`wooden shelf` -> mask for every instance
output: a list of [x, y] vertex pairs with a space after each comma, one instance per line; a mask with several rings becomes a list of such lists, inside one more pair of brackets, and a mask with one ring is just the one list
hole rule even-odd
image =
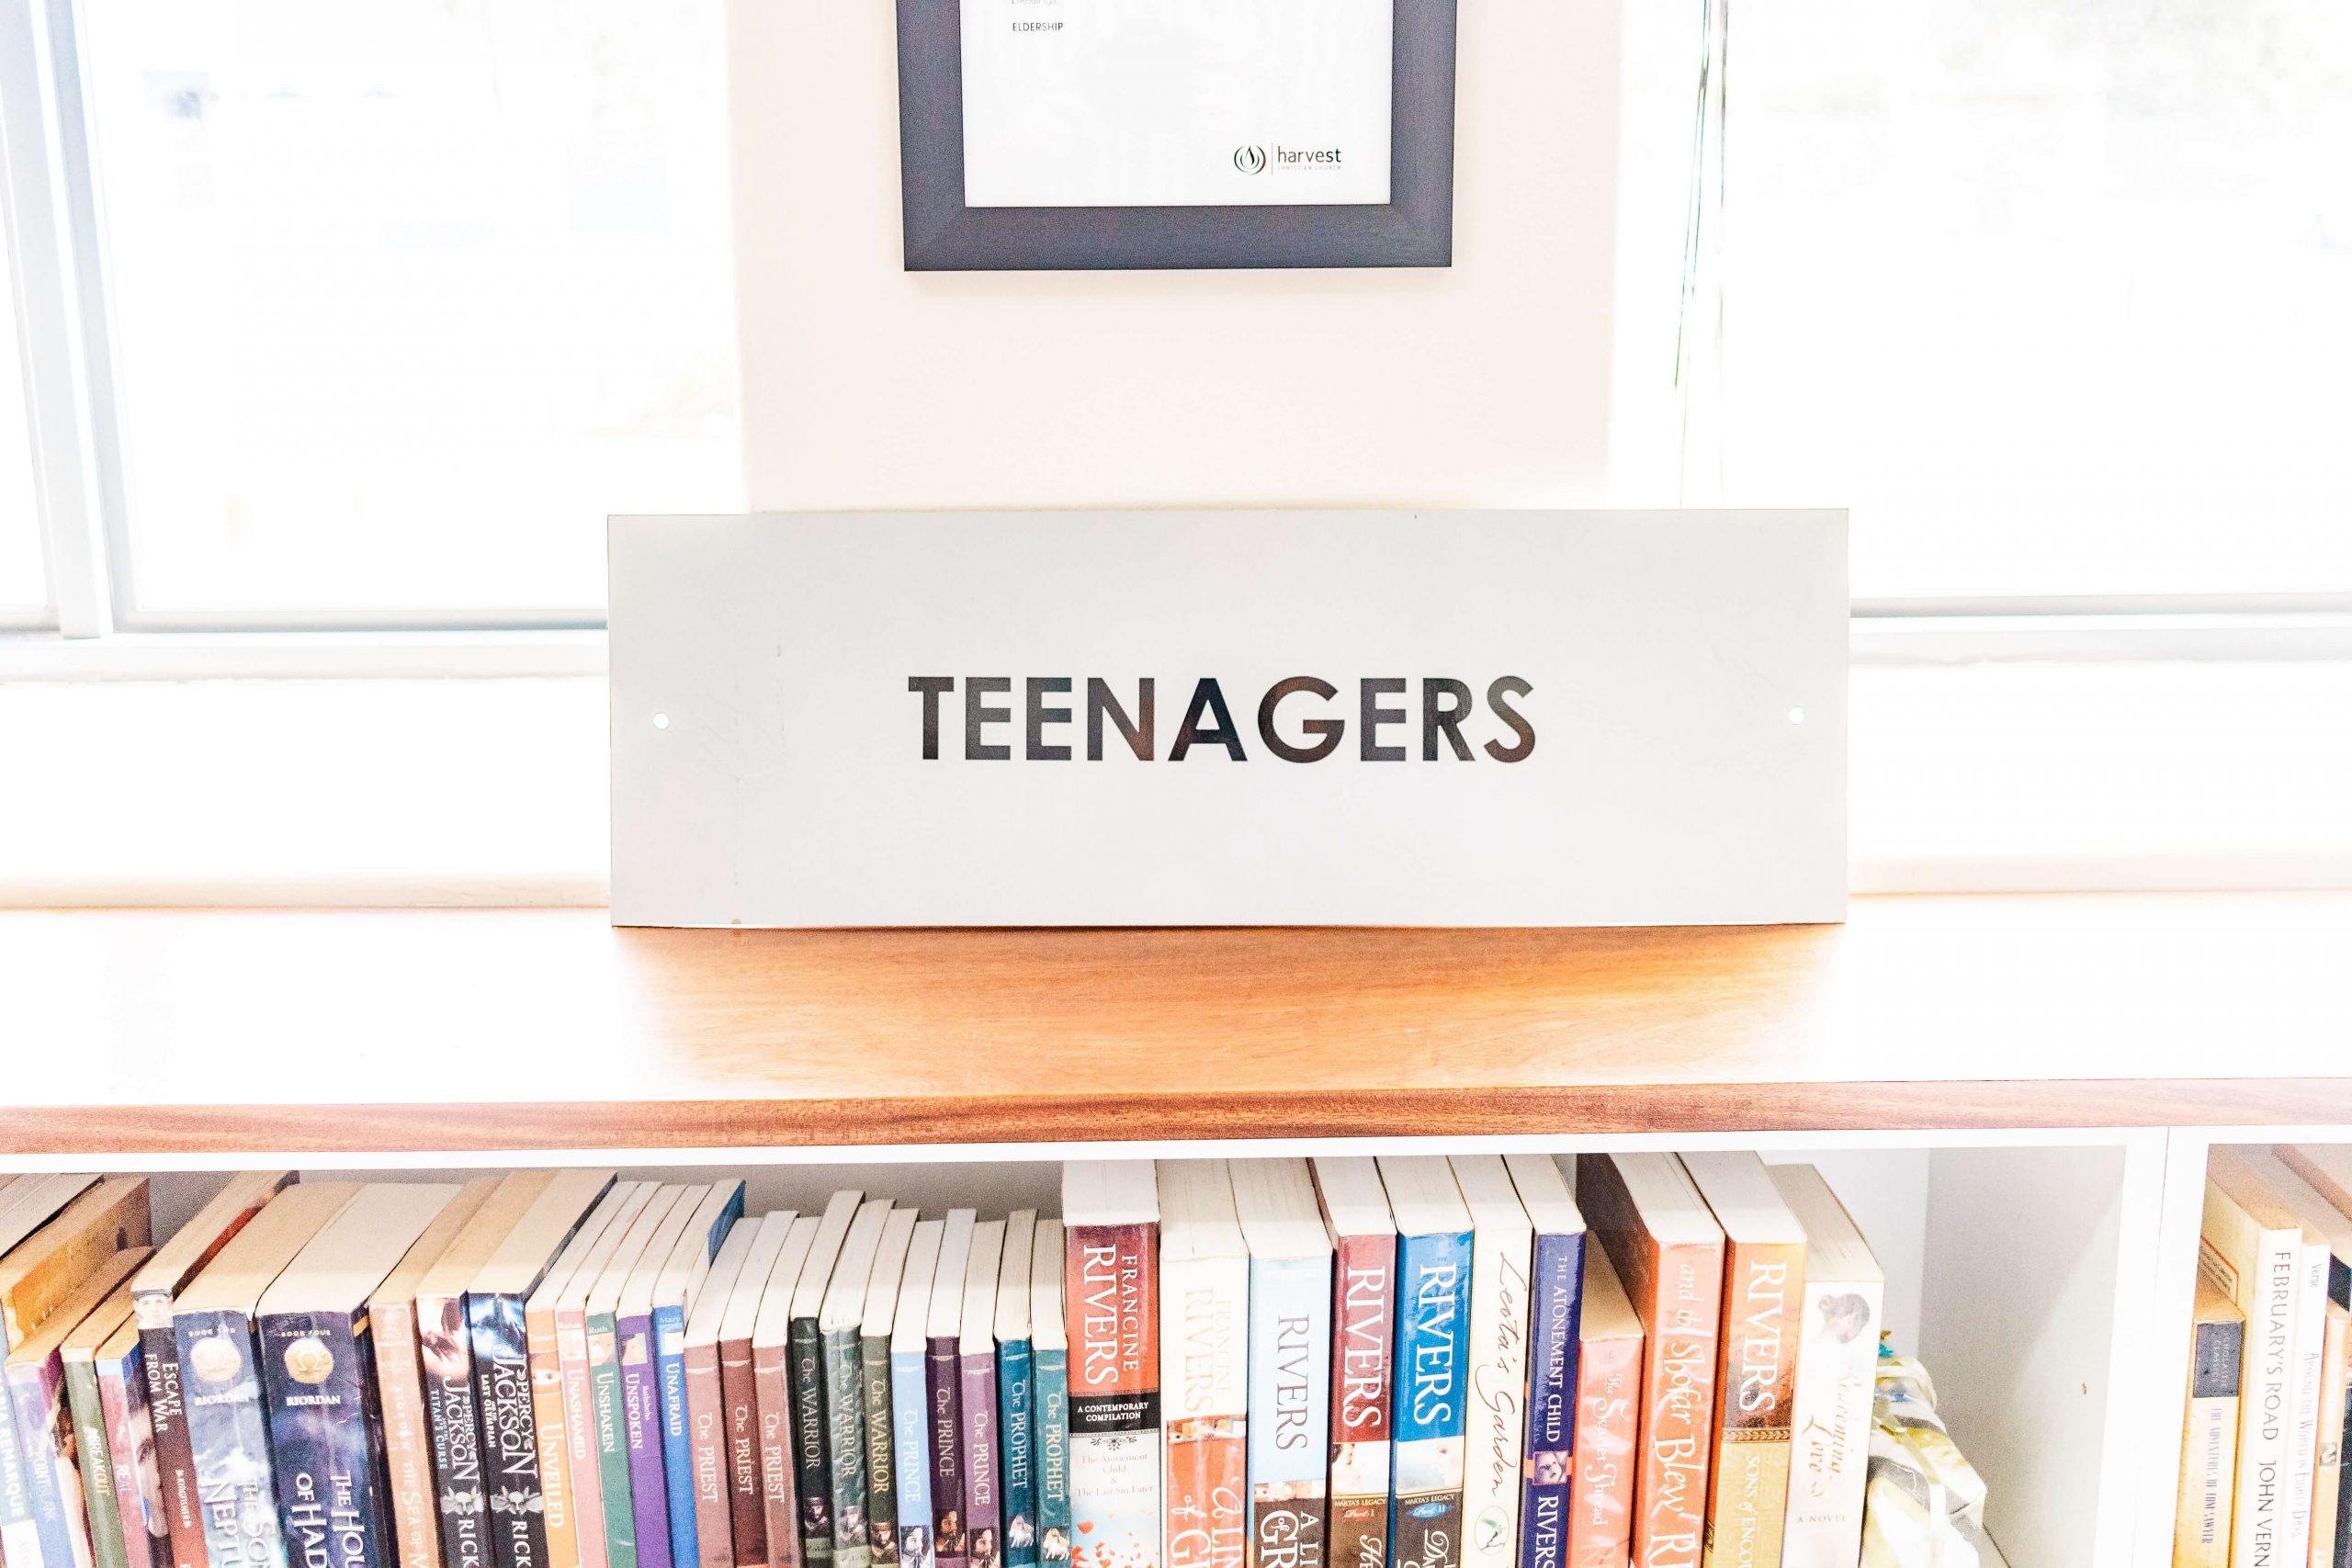
[[615, 931], [599, 910], [123, 910], [0, 913], [0, 1155], [514, 1150], [1662, 1131], [2351, 1122], [2352, 895], [2295, 894], [1861, 898], [1846, 926], [1594, 931]]

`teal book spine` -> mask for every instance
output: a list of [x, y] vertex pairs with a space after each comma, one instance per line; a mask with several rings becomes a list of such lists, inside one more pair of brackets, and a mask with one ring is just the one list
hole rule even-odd
[[589, 1314], [584, 1325], [589, 1355], [591, 1396], [603, 1517], [603, 1529], [608, 1568], [639, 1568], [616, 1320], [614, 1313]]
[[1072, 1532], [1069, 1457], [1069, 1399], [1067, 1349], [1035, 1348], [1032, 1360], [1036, 1498], [1036, 1532], [1039, 1562], [1047, 1568], [1069, 1562]]
[[1001, 1457], [1001, 1503], [1003, 1535], [1003, 1561], [1007, 1568], [1036, 1568], [1038, 1562], [1035, 1445], [1032, 1342], [1024, 1338], [1000, 1342], [998, 1348], [998, 1382]]

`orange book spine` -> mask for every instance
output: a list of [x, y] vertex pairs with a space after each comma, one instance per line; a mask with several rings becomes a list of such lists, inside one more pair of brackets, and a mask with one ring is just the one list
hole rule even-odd
[[426, 1436], [421, 1367], [413, 1302], [397, 1302], [375, 1309], [372, 1321], [386, 1461], [390, 1483], [390, 1501], [400, 1568], [440, 1568], [441, 1555], [429, 1442]]
[[1247, 1444], [1238, 1421], [1216, 1418], [1209, 1421], [1173, 1423], [1168, 1433], [1167, 1568], [1242, 1568], [1247, 1547]]
[[1625, 1568], [1630, 1556], [1644, 1338], [1637, 1334], [1614, 1338], [1583, 1340], [1579, 1346], [1577, 1418], [1566, 1568]]
[[582, 1568], [577, 1502], [567, 1424], [556, 1314], [552, 1303], [526, 1315], [526, 1340], [540, 1476], [543, 1517], [548, 1541], [548, 1568]]
[[1696, 1568], [1702, 1563], [1713, 1406], [1722, 1268], [1720, 1248], [1702, 1247], [1660, 1247], [1644, 1240], [1653, 1258], [1634, 1298], [1647, 1329], [1644, 1406], [1636, 1479], [1634, 1562], [1640, 1568]]
[[1801, 1243], [1733, 1243], [1726, 1247], [1717, 1381], [1720, 1413], [1713, 1436], [1713, 1484], [1704, 1535], [1706, 1568], [1780, 1568], [1789, 1479], [1797, 1324], [1795, 1314], [1802, 1290], [1804, 1249]]

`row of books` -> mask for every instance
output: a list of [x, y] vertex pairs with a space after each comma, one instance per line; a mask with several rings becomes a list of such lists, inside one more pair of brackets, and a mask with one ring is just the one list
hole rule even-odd
[[2188, 1408], [2173, 1556], [2179, 1568], [2352, 1568], [2352, 1489], [2341, 1484], [2345, 1444], [2352, 1438], [2352, 1149], [2311, 1145], [2212, 1148], [2203, 1199]]
[[851, 1190], [814, 1213], [746, 1213], [742, 1182], [656, 1184], [598, 1169], [528, 1170], [458, 1183], [296, 1182], [289, 1172], [243, 1173], [159, 1247], [140, 1178], [0, 1178], [0, 1315], [11, 1418], [0, 1422], [0, 1549], [6, 1568], [1656, 1568], [1703, 1563], [1852, 1568], [1860, 1558], [1882, 1278], [1860, 1235], [1816, 1171], [1737, 1154], [1070, 1162], [1059, 1217], [937, 1215]]

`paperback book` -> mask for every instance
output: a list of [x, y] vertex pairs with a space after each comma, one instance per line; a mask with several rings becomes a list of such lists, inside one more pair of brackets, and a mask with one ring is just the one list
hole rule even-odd
[[549, 1568], [604, 1568], [601, 1496], [594, 1464], [593, 1408], [583, 1331], [586, 1292], [656, 1190], [653, 1182], [625, 1181], [615, 1184], [524, 1304]]
[[[1604, 1249], [1589, 1244], [1585, 1252], [1577, 1350], [1577, 1371], [1575, 1450], [1567, 1537], [1568, 1568], [1624, 1568], [1630, 1558], [1645, 1340], [1643, 1326]], [[1865, 1426], [1867, 1422], [1869, 1384], [1863, 1386]]]
[[793, 1294], [823, 1221], [816, 1214], [799, 1214], [794, 1219], [761, 1300], [752, 1335], [752, 1357], [759, 1424], [758, 1461], [763, 1511], [763, 1526], [768, 1562], [775, 1568], [797, 1568], [801, 1562], [796, 1438], [789, 1372], [789, 1325]]
[[941, 1568], [967, 1568], [970, 1547], [965, 1527], [962, 1404], [960, 1354], [966, 1278], [977, 1221], [974, 1210], [959, 1209], [947, 1212], [926, 1320], [926, 1401], [934, 1554]]
[[1771, 1179], [1805, 1233], [1807, 1247], [1797, 1339], [1791, 1458], [1782, 1555], [1783, 1568], [1850, 1568], [1860, 1551], [1871, 1421], [1884, 1290], [1883, 1272], [1855, 1224], [1817, 1170], [1808, 1164], [1772, 1167]]
[[791, 1296], [787, 1362], [791, 1397], [796, 1478], [802, 1559], [812, 1568], [831, 1568], [835, 1538], [832, 1476], [829, 1455], [828, 1378], [820, 1321], [826, 1292], [849, 1232], [860, 1211], [862, 1195], [854, 1190], [835, 1192], [823, 1212], [809, 1253]]
[[819, 1325], [824, 1365], [825, 1462], [831, 1506], [832, 1550], [835, 1568], [867, 1568], [872, 1552], [868, 1506], [862, 1337], [865, 1301], [881, 1236], [893, 1208], [889, 1199], [872, 1199], [860, 1206], [844, 1241], [820, 1309]]
[[1390, 1555], [1391, 1568], [1456, 1568], [1461, 1559], [1473, 1236], [1470, 1217], [1448, 1165], [1441, 1156], [1382, 1157], [1377, 1161], [1399, 1234], [1396, 1365], [1397, 1369]]
[[936, 1558], [933, 1544], [933, 1504], [931, 1490], [931, 1434], [927, 1375], [930, 1303], [942, 1245], [943, 1221], [919, 1221], [912, 1227], [894, 1311], [890, 1351], [892, 1430], [899, 1553], [901, 1568], [935, 1568]]
[[763, 1222], [749, 1219], [733, 1226], [710, 1268], [685, 1328], [683, 1346], [684, 1376], [697, 1568], [732, 1568], [735, 1562], [726, 1407], [720, 1362], [721, 1325]]
[[673, 1251], [683, 1244], [692, 1248], [707, 1234], [713, 1184], [689, 1184], [662, 1220], [620, 1289], [614, 1317], [619, 1382], [623, 1468], [634, 1558], [644, 1568], [672, 1568], [674, 1562], [662, 1405], [660, 1352], [655, 1335], [654, 1309], [657, 1289]]
[[1466, 1568], [1515, 1568], [1519, 1556], [1522, 1469], [1525, 1456], [1525, 1398], [1533, 1230], [1500, 1156], [1478, 1155], [1450, 1158], [1455, 1181], [1471, 1218], [1473, 1234], [1467, 1347], [1467, 1376], [1462, 1561]]
[[655, 1280], [651, 1311], [660, 1436], [672, 1559], [681, 1568], [693, 1568], [700, 1556], [699, 1520], [695, 1506], [694, 1463], [684, 1383], [684, 1340], [687, 1320], [699, 1297], [725, 1238], [744, 1214], [744, 1187], [741, 1179], [714, 1183], [672, 1249]]
[[799, 1216], [792, 1210], [771, 1212], [759, 1222], [721, 1321], [718, 1357], [731, 1555], [737, 1568], [763, 1568], [769, 1556], [757, 1351], [754, 1336], [769, 1289], [788, 1290], [774, 1281]]
[[1064, 1293], [1065, 1234], [1060, 1220], [1042, 1220], [1034, 1239], [1031, 1292], [1039, 1562], [1052, 1568], [1069, 1562], [1072, 1548], [1069, 1359]]
[[1036, 1218], [1034, 1209], [1012, 1213], [1007, 1221], [994, 1306], [998, 1427], [1002, 1453], [1001, 1503], [1003, 1524], [1003, 1560], [1008, 1568], [1035, 1568], [1038, 1562], [1034, 1367], [1030, 1296]]
[[1584, 1222], [1555, 1160], [1542, 1155], [1511, 1155], [1504, 1161], [1528, 1217], [1532, 1235], [1529, 1280], [1529, 1320], [1519, 1557], [1523, 1568], [1563, 1568], [1566, 1556], [1577, 1407], [1578, 1347], [1586, 1236]]
[[873, 1568], [899, 1568], [899, 1547], [894, 1393], [892, 1380], [891, 1344], [900, 1284], [917, 1219], [917, 1210], [904, 1206], [892, 1209], [882, 1231], [867, 1284], [860, 1328], [860, 1370], [865, 1421], [868, 1553]]
[[1234, 1160], [1230, 1167], [1237, 1218], [1248, 1250], [1248, 1562], [1250, 1568], [1323, 1568], [1330, 1420], [1332, 1251], [1306, 1160], [1290, 1158]]
[[2192, 1326], [2191, 1365], [2172, 1557], [2173, 1568], [2228, 1568], [2245, 1316], [2209, 1277], [2198, 1280]]
[[[582, 1310], [594, 1444], [593, 1450], [602, 1523], [601, 1548], [608, 1568], [639, 1568], [638, 1515], [632, 1488], [621, 1325], [624, 1295], [645, 1266], [648, 1254], [684, 1225], [681, 1209], [688, 1211], [708, 1189], [679, 1184], [664, 1184], [657, 1188], [612, 1253], [584, 1299]], [[583, 1535], [594, 1521], [583, 1515]], [[588, 1468], [588, 1457], [582, 1454], [581, 1469]]]
[[1745, 1150], [1689, 1154], [1682, 1162], [1724, 1234], [1722, 1318], [1716, 1381], [1722, 1393], [1712, 1443], [1713, 1490], [1707, 1514], [1704, 1560], [1709, 1568], [1780, 1568], [1789, 1482], [1798, 1311], [1804, 1275], [1806, 1234], [1758, 1156]]
[[1391, 1357], [1396, 1340], [1396, 1233], [1388, 1200], [1374, 1163], [1369, 1156], [1320, 1157], [1311, 1162], [1325, 1222], [1334, 1250], [1329, 1510], [1326, 1556], [1332, 1568], [1387, 1568], [1389, 1538], [1390, 1464], [1393, 1438]]
[[960, 1406], [962, 1421], [960, 1464], [963, 1479], [964, 1526], [970, 1568], [999, 1568], [1002, 1561], [1001, 1455], [999, 1440], [993, 1314], [1003, 1246], [1004, 1221], [988, 1221], [975, 1224], [967, 1261], [959, 1347]]
[[107, 1256], [37, 1324], [26, 1325], [27, 1332], [6, 1357], [5, 1374], [12, 1425], [20, 1454], [33, 1527], [33, 1563], [86, 1568], [95, 1559], [90, 1522], [77, 1456], [76, 1436], [65, 1384], [63, 1347], [94, 1314], [106, 1321], [107, 1330], [130, 1316], [129, 1280], [150, 1252], [142, 1247]]
[[1158, 1283], [1159, 1200], [1155, 1168], [1146, 1161], [1072, 1160], [1063, 1169], [1066, 1321], [1069, 1344], [1072, 1557], [1076, 1568], [1159, 1568], [1161, 1562], [1159, 1351]]

